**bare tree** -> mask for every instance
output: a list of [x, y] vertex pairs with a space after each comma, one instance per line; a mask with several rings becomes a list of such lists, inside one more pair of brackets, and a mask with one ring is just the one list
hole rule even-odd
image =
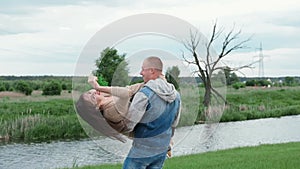
[[[223, 34], [223, 29], [217, 30], [217, 24], [216, 21], [213, 27], [211, 36], [207, 41], [203, 41], [203, 38], [199, 32], [190, 32], [190, 36], [188, 40], [184, 41], [183, 43], [185, 47], [191, 54], [188, 58], [183, 52], [184, 61], [191, 65], [195, 67], [194, 73], [198, 75], [201, 79], [205, 87], [205, 91], [203, 103], [205, 108], [205, 113], [206, 119], [210, 114], [212, 110], [217, 108], [215, 107], [211, 107], [212, 98], [214, 98], [218, 101], [226, 103], [226, 99], [212, 84], [213, 78], [218, 74], [225, 69], [232, 71], [238, 71], [244, 68], [250, 68], [253, 63], [237, 67], [231, 67], [227, 65], [221, 65], [220, 63], [223, 58], [227, 56], [232, 52], [239, 49], [246, 48], [245, 43], [251, 40], [249, 38], [244, 40], [238, 41], [239, 37], [241, 34], [241, 30], [237, 31], [233, 28], [227, 33], [222, 41], [221, 49], [218, 54], [212, 49], [212, 45], [219, 39], [221, 34]], [[198, 53], [199, 49], [204, 55], [202, 56]], [[201, 48], [202, 43], [204, 43], [204, 47]]]

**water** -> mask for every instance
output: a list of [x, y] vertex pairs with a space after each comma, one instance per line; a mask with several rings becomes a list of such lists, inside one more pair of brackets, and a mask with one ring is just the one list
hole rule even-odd
[[107, 163], [112, 161], [112, 157], [107, 153], [100, 149], [94, 142], [89, 140], [83, 141], [61, 142], [46, 143], [36, 144], [11, 144], [0, 147], [0, 169], [33, 169], [56, 168], [71, 167], [74, 165], [82, 166], [80, 165]]
[[254, 146], [262, 144], [287, 143], [286, 142], [300, 142], [300, 115], [297, 116], [291, 116], [279, 118], [273, 118], [254, 120], [245, 121], [237, 122], [232, 122], [215, 124], [207, 125], [198, 125], [193, 127], [192, 129], [188, 128], [182, 128], [178, 133], [177, 137], [180, 137], [180, 134], [190, 132], [186, 138], [175, 146], [178, 146], [174, 148], [174, 154], [177, 155], [206, 152], [237, 147]]
[[[174, 139], [175, 143], [173, 151], [174, 156], [187, 155], [185, 154], [199, 153], [237, 147], [252, 146], [263, 144], [267, 144], [291, 142], [300, 142], [300, 115], [285, 117], [245, 121], [214, 124], [204, 124], [191, 127], [185, 127], [177, 129]], [[58, 142], [34, 144], [9, 144], [0, 146], [0, 169], [21, 169], [60, 168], [76, 166], [91, 165], [115, 162], [122, 162], [130, 147], [131, 141], [125, 144], [107, 139], [98, 141], [88, 140], [65, 142]]]

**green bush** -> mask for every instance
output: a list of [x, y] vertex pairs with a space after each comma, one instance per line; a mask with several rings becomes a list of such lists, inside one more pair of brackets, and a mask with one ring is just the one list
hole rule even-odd
[[62, 90], [67, 90], [67, 86], [64, 82], [61, 86], [62, 88]]
[[246, 81], [246, 86], [267, 86], [271, 84], [269, 81], [262, 79], [258, 80], [250, 80]]
[[44, 86], [42, 95], [60, 95], [62, 90], [62, 88], [59, 82], [55, 81], [50, 81], [52, 82], [48, 83]]
[[245, 83], [239, 82], [237, 82], [232, 85], [232, 86], [234, 89], [245, 88], [246, 84], [245, 86]]
[[26, 95], [31, 95], [31, 94], [33, 90], [29, 84], [28, 82], [22, 81], [18, 81], [15, 85], [15, 90], [16, 90], [25, 94]]
[[0, 92], [3, 91], [7, 90], [6, 89], [3, 83], [0, 83]]

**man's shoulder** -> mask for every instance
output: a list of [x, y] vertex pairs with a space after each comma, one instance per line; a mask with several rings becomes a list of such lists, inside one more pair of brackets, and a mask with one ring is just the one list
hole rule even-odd
[[144, 85], [146, 86], [143, 86], [140, 90], [140, 92], [144, 93], [147, 97], [151, 95], [151, 94], [155, 92], [150, 88], [151, 87]]

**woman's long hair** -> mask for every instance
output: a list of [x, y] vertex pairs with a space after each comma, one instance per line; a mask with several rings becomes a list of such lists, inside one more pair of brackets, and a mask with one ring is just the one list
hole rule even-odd
[[105, 119], [100, 111], [95, 105], [90, 102], [89, 96], [87, 93], [83, 93], [79, 98], [76, 104], [76, 110], [79, 116], [90, 125], [94, 129], [100, 133], [108, 137], [117, 139], [123, 142], [127, 142], [126, 141], [125, 137], [110, 126]]

